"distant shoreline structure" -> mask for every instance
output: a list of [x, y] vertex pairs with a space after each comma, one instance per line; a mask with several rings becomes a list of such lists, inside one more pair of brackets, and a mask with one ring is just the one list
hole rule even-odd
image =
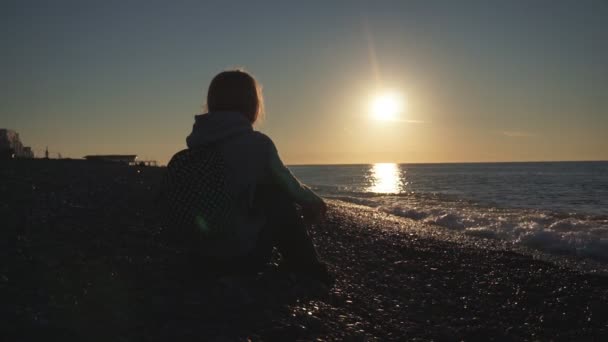
[[4, 159], [21, 158], [34, 158], [34, 154], [30, 146], [24, 146], [20, 139], [19, 135], [16, 131], [8, 129], [0, 128], [0, 158]]
[[136, 159], [137, 159], [137, 155], [125, 155], [114, 154], [110, 155], [88, 155], [84, 156], [84, 159], [90, 161], [94, 161], [115, 162], [128, 164], [135, 163]]
[[[135, 159], [131, 160], [127, 158], [107, 158], [108, 155], [94, 155], [86, 157], [94, 157], [92, 158], [41, 158], [16, 158], [4, 159], [0, 158], [0, 161], [5, 160], [11, 160], [16, 162], [35, 163], [31, 165], [37, 165], [37, 163], [68, 163], [101, 164], [105, 164], [140, 167], [163, 167], [155, 160], [143, 160], [139, 161]], [[109, 155], [112, 157], [122, 157], [122, 155]]]
[[156, 160], [147, 160], [137, 161], [137, 155], [125, 155], [114, 154], [110, 155], [87, 155], [83, 158], [88, 161], [94, 161], [109, 162], [120, 163], [129, 165], [146, 166], [158, 166]]

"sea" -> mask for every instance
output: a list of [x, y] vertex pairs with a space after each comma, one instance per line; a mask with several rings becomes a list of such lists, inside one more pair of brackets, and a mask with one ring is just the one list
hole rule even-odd
[[506, 240], [513, 244], [552, 254], [567, 255], [592, 259], [608, 264], [608, 161], [596, 162], [533, 162], [497, 163], [406, 164], [385, 163], [361, 165], [331, 165], [289, 166], [293, 173], [304, 183], [323, 196], [370, 207], [380, 211], [430, 224], [439, 229], [447, 229], [482, 238]]

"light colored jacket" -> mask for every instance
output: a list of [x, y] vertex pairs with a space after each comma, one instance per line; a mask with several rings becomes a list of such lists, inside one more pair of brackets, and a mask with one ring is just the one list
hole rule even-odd
[[194, 148], [213, 144], [221, 151], [225, 163], [227, 191], [232, 195], [235, 213], [233, 229], [237, 232], [236, 237], [230, 240], [220, 241], [207, 252], [211, 255], [220, 256], [232, 256], [245, 255], [254, 248], [260, 229], [266, 224], [267, 220], [264, 213], [254, 210], [254, 197], [257, 186], [264, 184], [275, 184], [283, 191], [296, 203], [305, 206], [318, 204], [322, 199], [310, 189], [298, 181], [283, 163], [272, 140], [264, 134], [254, 130], [250, 122], [243, 114], [236, 112], [211, 112], [195, 116], [195, 121], [192, 132], [186, 139], [188, 148]]

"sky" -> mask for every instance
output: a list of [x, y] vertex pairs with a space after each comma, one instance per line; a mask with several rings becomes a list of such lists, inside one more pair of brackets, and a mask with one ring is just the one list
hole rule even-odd
[[[266, 108], [265, 120], [255, 127], [272, 138], [287, 164], [470, 162], [572, 160], [608, 160], [608, 1], [130, 1], [5, 1], [0, 1], [0, 127], [17, 130], [25, 144], [41, 156], [47, 145], [52, 156], [79, 158], [89, 154], [137, 154], [141, 160], [156, 160], [164, 165], [175, 152], [185, 148], [185, 137], [191, 132], [194, 116], [202, 111], [209, 82], [215, 74], [229, 68], [244, 67], [263, 84]], [[378, 121], [369, 113], [373, 97], [386, 91], [398, 92], [407, 105], [396, 120]]]

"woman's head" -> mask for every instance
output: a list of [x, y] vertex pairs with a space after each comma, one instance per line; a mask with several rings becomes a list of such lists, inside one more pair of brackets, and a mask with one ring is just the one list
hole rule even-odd
[[207, 110], [211, 112], [218, 111], [230, 111], [239, 112], [245, 115], [252, 124], [256, 122], [263, 112], [263, 100], [261, 87], [252, 75], [242, 70], [228, 70], [220, 73], [213, 78], [209, 87], [207, 97]]

